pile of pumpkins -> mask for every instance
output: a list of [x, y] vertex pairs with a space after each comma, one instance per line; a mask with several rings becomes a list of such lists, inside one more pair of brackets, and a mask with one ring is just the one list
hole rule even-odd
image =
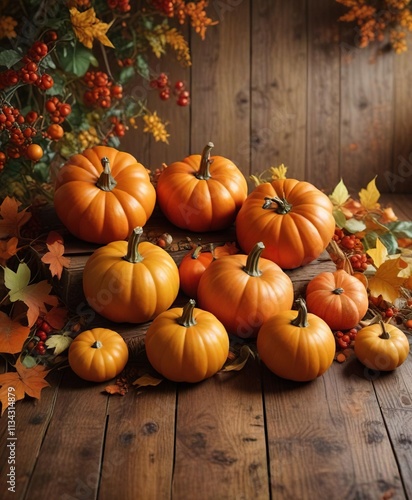
[[[80, 239], [102, 245], [87, 260], [83, 275], [84, 294], [91, 308], [112, 322], [150, 323], [145, 338], [146, 353], [154, 369], [172, 381], [199, 382], [217, 373], [228, 359], [229, 335], [255, 340], [260, 359], [277, 376], [296, 381], [310, 381], [322, 375], [333, 363], [336, 346], [332, 330], [346, 330], [356, 326], [368, 310], [368, 294], [363, 283], [343, 270], [318, 274], [308, 285], [305, 299], [297, 299], [297, 310], [292, 309], [294, 301], [293, 285], [285, 270], [304, 266], [315, 259], [325, 250], [336, 229], [330, 199], [310, 183], [293, 179], [279, 179], [259, 185], [249, 194], [246, 180], [242, 172], [227, 158], [211, 155], [213, 144], [208, 142], [201, 155], [192, 155], [167, 167], [160, 175], [155, 189], [146, 168], [128, 153], [104, 146], [96, 146], [72, 157], [59, 171], [55, 187], [54, 203], [57, 215], [70, 232]], [[144, 226], [153, 212], [156, 202], [167, 219], [177, 227], [198, 233], [221, 230], [235, 224], [236, 238], [242, 253], [214, 259], [211, 253], [196, 249], [184, 257], [179, 267], [166, 250], [148, 241], [141, 241]], [[80, 333], [69, 347], [69, 364], [80, 377], [97, 382], [114, 378], [124, 367], [128, 359], [128, 348], [122, 337], [112, 330], [97, 328]], [[356, 336], [355, 352], [362, 363], [372, 369], [393, 370], [404, 361], [409, 351], [409, 344], [403, 332], [394, 326], [381, 323], [363, 328]], [[184, 308], [171, 307], [181, 289], [190, 298]]]

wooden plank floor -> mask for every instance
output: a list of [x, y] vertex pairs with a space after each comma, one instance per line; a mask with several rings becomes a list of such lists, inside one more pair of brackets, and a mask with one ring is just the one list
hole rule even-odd
[[[323, 376], [310, 383], [295, 383], [275, 377], [256, 359], [250, 358], [242, 371], [221, 373], [199, 384], [176, 384], [165, 380], [157, 387], [133, 388], [124, 396], [108, 396], [104, 391], [105, 385], [83, 382], [68, 369], [52, 373], [48, 379], [52, 387], [43, 390], [41, 401], [27, 399], [16, 404], [15, 494], [8, 490], [7, 411], [0, 420], [0, 499], [50, 500], [167, 500], [350, 499], [375, 500], [412, 498], [412, 355], [393, 373], [378, 374], [365, 369], [354, 357], [341, 364], [335, 362]], [[401, 218], [412, 219], [412, 196], [386, 197]], [[136, 347], [140, 336], [147, 326], [121, 326], [117, 329]], [[138, 376], [149, 369], [143, 352], [135, 350], [131, 362]]]

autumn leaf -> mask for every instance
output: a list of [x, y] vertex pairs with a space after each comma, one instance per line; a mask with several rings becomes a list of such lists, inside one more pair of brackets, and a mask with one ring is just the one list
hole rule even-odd
[[74, 7], [70, 9], [71, 22], [74, 32], [79, 41], [88, 48], [92, 50], [94, 39], [96, 39], [106, 46], [114, 48], [114, 46], [106, 35], [106, 33], [112, 25], [112, 22], [108, 24], [101, 21], [97, 18], [94, 8], [90, 8], [81, 13], [77, 8]]
[[370, 181], [365, 189], [361, 189], [359, 193], [359, 199], [362, 206], [367, 210], [375, 210], [378, 206], [378, 201], [380, 197], [380, 193], [376, 187], [376, 175], [375, 178]]
[[0, 264], [1, 266], [5, 266], [8, 259], [10, 258], [17, 253], [18, 249], [17, 247], [18, 243], [18, 238], [14, 236], [8, 240], [0, 240]]
[[65, 307], [57, 306], [51, 308], [45, 315], [43, 319], [48, 322], [53, 329], [60, 330], [63, 328], [66, 323], [68, 314], [68, 309]]
[[244, 368], [250, 356], [251, 357], [255, 357], [253, 352], [248, 345], [243, 345], [240, 350], [239, 356], [234, 359], [234, 361], [227, 364], [222, 368], [221, 372], [235, 371], [239, 371]]
[[18, 401], [24, 399], [25, 395], [38, 399], [40, 399], [41, 390], [49, 385], [45, 378], [49, 371], [45, 369], [42, 365], [37, 365], [31, 368], [24, 367], [19, 358], [15, 364], [16, 372], [7, 372], [0, 375], [0, 401], [2, 405], [1, 416], [9, 405], [9, 388], [13, 388], [14, 401]]
[[147, 374], [140, 377], [133, 382], [133, 385], [136, 385], [140, 387], [147, 386], [156, 386], [160, 384], [163, 380], [152, 376]]
[[22, 325], [18, 322], [12, 320], [9, 316], [2, 312], [0, 312], [0, 352], [13, 354], [21, 352], [23, 345], [27, 338], [30, 332], [30, 328]]
[[19, 236], [21, 227], [31, 218], [31, 214], [27, 212], [27, 208], [20, 211], [19, 210], [21, 203], [13, 197], [8, 197], [7, 195], [0, 206], [0, 238], [6, 238], [10, 236]]
[[42, 312], [47, 312], [45, 303], [53, 306], [57, 305], [58, 301], [57, 297], [49, 294], [52, 288], [51, 285], [44, 280], [34, 284], [29, 285], [31, 271], [25, 262], [19, 264], [16, 272], [6, 267], [4, 269], [4, 281], [5, 285], [9, 290], [9, 298], [12, 303], [19, 300], [26, 304], [28, 308], [27, 316], [28, 320], [28, 326], [31, 327]]
[[381, 264], [374, 275], [368, 279], [370, 294], [374, 297], [381, 295], [383, 299], [391, 303], [392, 303], [400, 296], [400, 287], [404, 284], [405, 278], [400, 276], [399, 275], [402, 269], [405, 269], [409, 265], [400, 257], [395, 258], [390, 258]]
[[52, 335], [45, 341], [46, 346], [50, 349], [54, 349], [54, 355], [58, 355], [65, 351], [70, 345], [73, 340], [68, 334], [65, 333]]
[[284, 164], [282, 164], [277, 167], [271, 167], [270, 169], [272, 176], [270, 177], [274, 180], [279, 179], [286, 179], [286, 173], [288, 169]]
[[213, 255], [215, 259], [223, 257], [223, 256], [232, 255], [239, 253], [239, 250], [235, 242], [226, 242], [223, 246], [219, 246], [215, 247], [213, 251]]
[[385, 262], [388, 256], [388, 251], [386, 247], [381, 241], [378, 237], [376, 243], [376, 248], [367, 250], [367, 254], [372, 258], [374, 266], [378, 268]]
[[329, 197], [334, 205], [338, 207], [342, 206], [346, 203], [349, 198], [349, 193], [342, 179], [341, 179]]
[[65, 250], [61, 236], [58, 233], [52, 232], [48, 239], [46, 243], [48, 250], [48, 252], [44, 254], [41, 260], [43, 263], [48, 264], [52, 276], [57, 276], [58, 279], [61, 279], [62, 272], [64, 267], [68, 268], [70, 264], [70, 258], [63, 256]]

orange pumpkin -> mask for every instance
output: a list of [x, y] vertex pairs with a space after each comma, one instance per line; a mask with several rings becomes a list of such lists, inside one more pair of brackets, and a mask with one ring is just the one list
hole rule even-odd
[[233, 223], [240, 208], [247, 196], [247, 183], [243, 174], [233, 162], [221, 156], [209, 156], [214, 144], [208, 143], [201, 155], [194, 155], [188, 156], [182, 161], [173, 163], [161, 172], [157, 184], [157, 198], [160, 208], [169, 221], [181, 228], [197, 232], [205, 232], [227, 228]]
[[259, 331], [257, 339], [257, 348], [259, 356], [270, 371], [283, 378], [290, 380], [304, 382], [313, 380], [325, 373], [333, 363], [336, 349], [334, 335], [325, 321], [313, 314], [307, 312], [306, 304], [302, 298], [297, 300], [299, 307], [297, 311], [291, 310], [281, 312], [273, 316], [263, 324]]
[[205, 270], [200, 280], [197, 293], [200, 307], [214, 314], [224, 325], [229, 333], [244, 338], [252, 338], [256, 336], [261, 325], [270, 317], [280, 311], [291, 308], [294, 297], [293, 285], [289, 276], [280, 269], [278, 265], [269, 260], [260, 257], [264, 247], [263, 243], [258, 242], [248, 256], [241, 254], [224, 256], [212, 262]]
[[202, 246], [198, 245], [195, 249], [188, 252], [183, 258], [179, 266], [180, 286], [182, 291], [190, 298], [197, 299], [197, 291], [199, 282], [202, 275], [205, 270], [214, 259], [212, 251], [202, 251]]
[[360, 280], [343, 270], [338, 270], [334, 272], [323, 272], [314, 277], [308, 284], [306, 291], [306, 302], [309, 311], [322, 318], [329, 325], [332, 330], [348, 330], [356, 326], [366, 313], [369, 306], [369, 302], [367, 290]]
[[131, 155], [113, 148], [104, 146], [95, 146], [71, 157], [58, 173], [55, 185], [54, 204], [57, 215], [70, 232], [80, 239], [95, 243], [104, 244], [114, 241], [126, 239], [134, 227], [145, 225], [155, 206], [156, 194], [147, 170]]
[[333, 205], [327, 196], [310, 183], [293, 179], [278, 179], [269, 183], [265, 183], [258, 186], [251, 192], [242, 206], [237, 216], [236, 227], [237, 240], [244, 252], [248, 253], [253, 247], [256, 241], [263, 241], [265, 248], [262, 257], [269, 259], [276, 263], [283, 269], [291, 269], [303, 266], [314, 260], [325, 250], [335, 231], [335, 220], [332, 213]]
[[139, 242], [143, 231], [141, 227], [137, 227], [132, 232], [128, 242], [123, 240], [110, 243], [96, 250], [87, 261], [83, 273], [83, 289], [87, 301], [92, 308], [104, 317], [115, 322], [143, 323], [150, 320], [170, 307], [176, 298], [179, 290], [179, 272], [176, 264], [170, 255], [163, 249], [147, 241]]
[[150, 363], [163, 376], [173, 381], [180, 382], [198, 382], [210, 377], [219, 371], [227, 359], [229, 352], [229, 340], [228, 335], [223, 325], [213, 314], [195, 307], [195, 301], [191, 298], [184, 308], [178, 307], [170, 309], [158, 315], [149, 327], [146, 333], [145, 340], [146, 353]]

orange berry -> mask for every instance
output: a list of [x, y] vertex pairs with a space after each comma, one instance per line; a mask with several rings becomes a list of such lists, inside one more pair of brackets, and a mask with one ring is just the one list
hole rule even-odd
[[53, 124], [49, 126], [47, 130], [47, 134], [52, 140], [56, 140], [56, 141], [62, 138], [64, 134], [64, 130], [63, 129], [60, 125], [56, 124]]
[[26, 150], [26, 157], [33, 161], [37, 161], [41, 159], [43, 155], [43, 150], [41, 146], [33, 143], [28, 146]]

